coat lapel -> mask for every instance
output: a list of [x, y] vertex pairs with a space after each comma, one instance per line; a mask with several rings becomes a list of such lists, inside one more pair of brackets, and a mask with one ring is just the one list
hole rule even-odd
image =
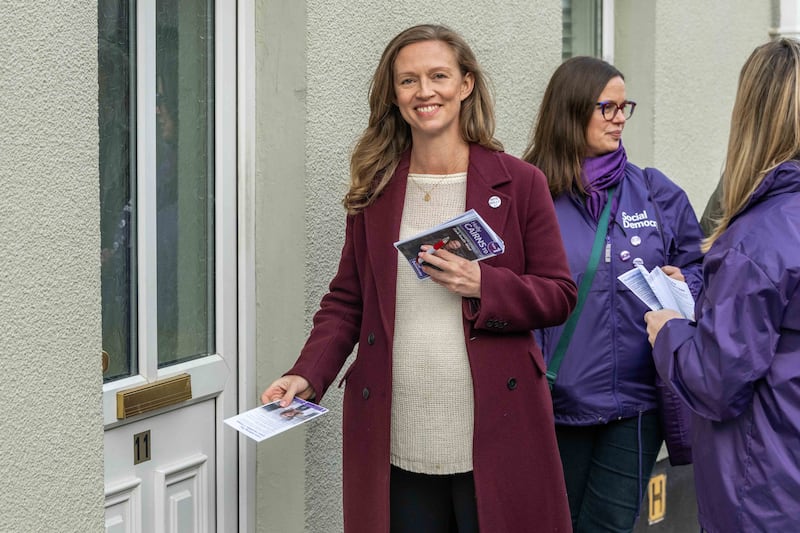
[[392, 244], [398, 241], [405, 195], [410, 157], [408, 150], [401, 159], [393, 176], [379, 197], [364, 212], [366, 243], [367, 252], [375, 282], [382, 324], [388, 335], [393, 336], [393, 330], [396, 299], [396, 283], [398, 259], [398, 251]]
[[500, 153], [482, 147], [476, 144], [472, 144], [470, 150], [470, 159], [467, 183], [466, 210], [475, 209], [493, 230], [502, 238], [508, 217], [511, 212], [511, 197], [503, 191], [502, 185], [511, 181], [509, 173], [498, 154]]

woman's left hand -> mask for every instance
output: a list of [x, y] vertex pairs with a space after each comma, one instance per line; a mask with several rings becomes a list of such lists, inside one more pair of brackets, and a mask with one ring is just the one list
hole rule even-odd
[[681, 314], [673, 310], [665, 309], [663, 310], [646, 312], [644, 316], [647, 326], [648, 339], [651, 345], [654, 345], [657, 335], [667, 321], [676, 318], [682, 318]]
[[481, 270], [476, 261], [471, 261], [450, 252], [445, 248], [441, 248], [432, 253], [427, 251], [431, 246], [425, 245], [419, 255], [420, 260], [429, 264], [421, 266], [434, 282], [463, 297], [474, 298], [480, 298]]

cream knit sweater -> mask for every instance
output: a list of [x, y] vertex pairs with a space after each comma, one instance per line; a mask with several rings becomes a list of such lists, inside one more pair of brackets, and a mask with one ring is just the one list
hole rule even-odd
[[[402, 254], [398, 253], [398, 270], [396, 290], [396, 312], [392, 364], [391, 464], [412, 472], [430, 474], [453, 474], [472, 470], [473, 410], [473, 387], [464, 338], [462, 316], [462, 298], [428, 279], [419, 280], [410, 268]], [[414, 235], [462, 213], [465, 209], [466, 173], [445, 176], [409, 175], [400, 231], [400, 239]], [[424, 191], [430, 192], [430, 202], [424, 202]]]

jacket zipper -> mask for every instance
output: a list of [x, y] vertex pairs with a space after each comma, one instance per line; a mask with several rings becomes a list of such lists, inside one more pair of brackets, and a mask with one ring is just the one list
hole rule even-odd
[[[614, 311], [610, 312], [611, 320], [611, 338], [612, 372], [612, 390], [613, 398], [616, 406], [617, 418], [618, 420], [621, 410], [618, 393], [618, 372], [617, 349], [617, 317]], [[616, 280], [614, 264], [611, 260], [611, 233], [610, 230], [607, 236], [606, 251], [606, 261], [608, 264], [610, 291], [611, 310], [615, 309], [616, 289]], [[613, 228], [613, 220], [611, 223]]]

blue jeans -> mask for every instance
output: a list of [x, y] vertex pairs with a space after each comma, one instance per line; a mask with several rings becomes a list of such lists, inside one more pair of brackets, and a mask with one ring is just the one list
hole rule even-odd
[[653, 412], [636, 417], [594, 426], [556, 426], [556, 432], [565, 478], [574, 533], [629, 532], [633, 530], [652, 470], [662, 443], [662, 436], [657, 414]]

